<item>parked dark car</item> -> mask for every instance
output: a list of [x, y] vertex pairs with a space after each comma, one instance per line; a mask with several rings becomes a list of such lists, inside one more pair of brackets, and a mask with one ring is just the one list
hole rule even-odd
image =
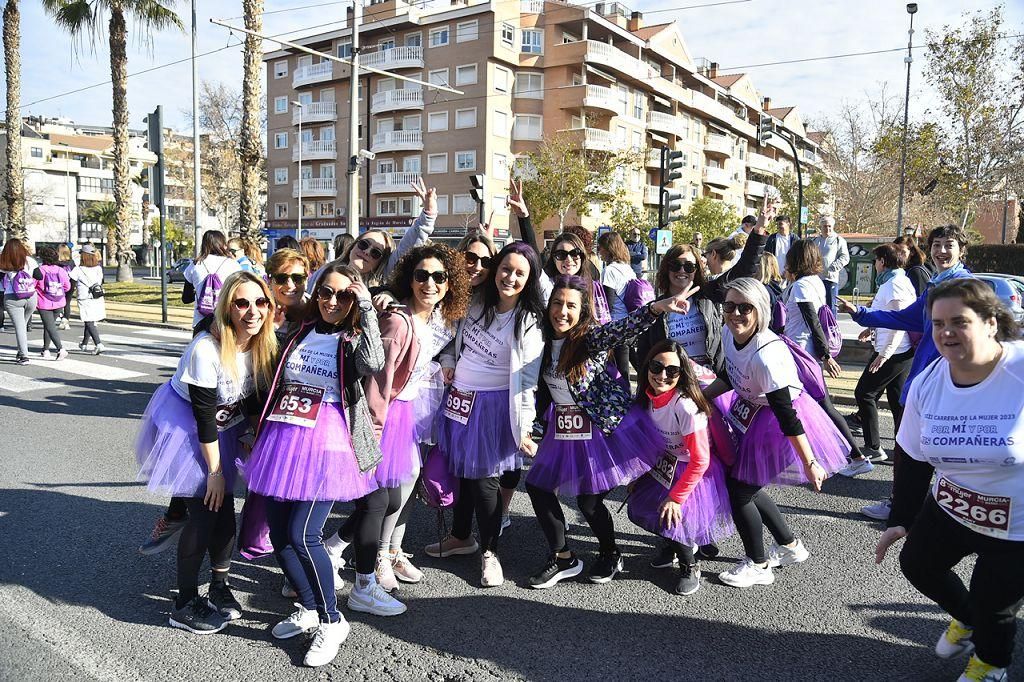
[[169, 268], [166, 273], [167, 279], [169, 283], [180, 282], [185, 282], [184, 271], [193, 263], [192, 259], [180, 259]]
[[1010, 311], [1017, 323], [1024, 322], [1024, 278], [1018, 276], [995, 273], [979, 273], [975, 275], [990, 285], [1000, 299]]

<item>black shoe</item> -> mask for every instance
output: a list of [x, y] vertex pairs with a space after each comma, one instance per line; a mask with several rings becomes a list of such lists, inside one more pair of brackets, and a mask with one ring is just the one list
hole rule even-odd
[[169, 620], [169, 625], [200, 635], [212, 634], [220, 631], [226, 626], [227, 622], [211, 605], [207, 599], [197, 595], [181, 608], [173, 608]]
[[716, 544], [708, 544], [699, 546], [697, 554], [708, 559], [714, 559], [719, 555], [720, 551]]
[[671, 544], [663, 543], [660, 547], [658, 553], [651, 559], [650, 566], [653, 568], [660, 569], [669, 568], [678, 565], [678, 561], [675, 550]]
[[843, 417], [853, 436], [863, 436], [863, 429], [859, 414], [853, 413]]
[[699, 590], [701, 573], [700, 570], [696, 564], [692, 565], [680, 564], [679, 579], [675, 589], [676, 594], [685, 596], [693, 594]]
[[29, 364], [29, 358], [25, 356], [18, 356], [15, 361], [17, 365], [24, 365]]
[[889, 459], [889, 456], [882, 447], [877, 449], [864, 447], [862, 448], [862, 452], [867, 459], [873, 463], [877, 463], [885, 461]]
[[547, 589], [561, 581], [578, 575], [582, 572], [583, 563], [572, 553], [569, 558], [562, 558], [552, 555], [545, 566], [540, 571], [529, 578], [529, 585], [535, 589]]
[[591, 582], [599, 584], [609, 583], [615, 575], [623, 569], [623, 564], [620, 552], [616, 550], [609, 552], [601, 552], [590, 571], [588, 577]]
[[225, 583], [211, 584], [208, 593], [208, 599], [214, 606], [222, 617], [227, 621], [236, 620], [241, 618], [242, 612], [241, 606], [234, 597], [229, 586]]

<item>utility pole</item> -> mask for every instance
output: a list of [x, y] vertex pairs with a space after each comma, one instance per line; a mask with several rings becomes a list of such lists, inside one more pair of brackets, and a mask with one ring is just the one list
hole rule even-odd
[[[346, 214], [348, 231], [353, 237], [357, 237], [359, 233], [359, 123], [358, 97], [360, 50], [359, 31], [362, 15], [362, 0], [353, 0], [350, 25], [351, 29], [351, 61], [349, 124], [349, 154], [347, 200]], [[369, 130], [367, 130], [367, 141], [369, 141]]]
[[906, 10], [910, 16], [910, 27], [908, 33], [908, 53], [904, 60], [907, 66], [906, 88], [905, 95], [903, 128], [902, 133], [901, 168], [900, 178], [896, 235], [897, 239], [902, 235], [903, 215], [903, 208], [905, 189], [908, 127], [909, 115], [909, 101], [911, 68], [913, 60], [912, 52], [913, 18], [918, 9], [917, 3], [910, 3], [906, 5]]
[[297, 195], [298, 203], [296, 238], [297, 241], [301, 240], [301, 235], [303, 211], [302, 196], [303, 198], [303, 186], [302, 164], [303, 148], [302, 127], [304, 112], [304, 105], [299, 101], [292, 100], [291, 104], [299, 109], [298, 136], [297, 144], [298, 154], [298, 191]]
[[[199, 84], [197, 50], [197, 17], [196, 0], [192, 0], [191, 5], [192, 16], [191, 53], [192, 76], [193, 140], [194, 155], [193, 164], [194, 180], [193, 184], [194, 198], [194, 255], [198, 256], [201, 238], [200, 220], [201, 210], [201, 168], [200, 145], [199, 108]], [[163, 219], [163, 211], [161, 207], [161, 222]], [[164, 317], [166, 322], [166, 311]]]
[[168, 322], [167, 294], [166, 253], [167, 253], [165, 223], [166, 212], [165, 205], [165, 165], [162, 135], [163, 130], [162, 111], [162, 106], [158, 105], [155, 111], [147, 116], [145, 120], [148, 127], [148, 147], [157, 157], [157, 162], [149, 174], [149, 187], [151, 202], [157, 205], [160, 211], [159, 228], [160, 253], [158, 262], [161, 284], [161, 306], [162, 322]]

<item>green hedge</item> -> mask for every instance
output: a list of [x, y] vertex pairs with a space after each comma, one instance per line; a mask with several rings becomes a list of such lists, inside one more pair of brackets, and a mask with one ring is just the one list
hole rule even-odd
[[975, 272], [1003, 273], [1024, 276], [1024, 244], [983, 244], [970, 246], [965, 260], [968, 267]]

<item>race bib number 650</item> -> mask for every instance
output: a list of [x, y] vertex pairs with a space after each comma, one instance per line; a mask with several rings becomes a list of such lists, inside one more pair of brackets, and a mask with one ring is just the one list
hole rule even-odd
[[293, 383], [286, 384], [274, 404], [267, 420], [287, 423], [308, 428], [315, 426], [325, 392], [325, 388]]
[[555, 440], [591, 440], [593, 436], [591, 420], [584, 410], [576, 405], [560, 405], [555, 406]]

